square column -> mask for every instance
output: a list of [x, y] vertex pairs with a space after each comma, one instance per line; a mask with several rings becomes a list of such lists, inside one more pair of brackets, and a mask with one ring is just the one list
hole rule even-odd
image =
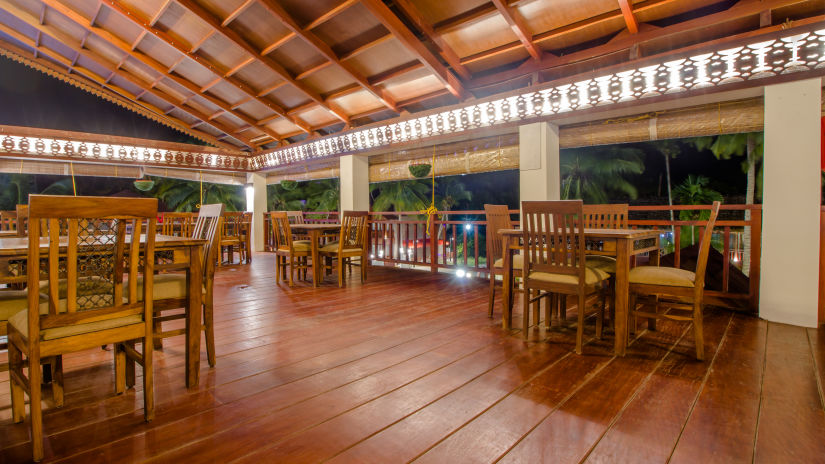
[[267, 210], [267, 188], [266, 179], [264, 175], [256, 173], [251, 173], [247, 175], [246, 195], [247, 193], [247, 212], [252, 212], [252, 250], [257, 252], [264, 251], [264, 239], [265, 235], [264, 224], [264, 215]]
[[765, 87], [764, 158], [762, 247], [759, 316], [767, 320], [809, 327], [816, 327], [818, 315], [819, 240], [821, 189], [820, 142], [821, 82], [819, 78], [774, 85]]
[[561, 184], [560, 179], [559, 152], [559, 130], [558, 126], [545, 122], [541, 122], [519, 126], [519, 139], [520, 201], [543, 200], [559, 200]]
[[340, 158], [340, 211], [348, 210], [369, 211], [370, 207], [369, 186], [369, 164], [368, 157], [364, 155], [345, 155]]

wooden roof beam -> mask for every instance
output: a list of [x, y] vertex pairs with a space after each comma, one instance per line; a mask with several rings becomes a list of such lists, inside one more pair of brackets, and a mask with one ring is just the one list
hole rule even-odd
[[[187, 47], [177, 42], [164, 32], [150, 26], [135, 12], [130, 10], [114, 0], [101, 0], [106, 5], [145, 30], [152, 33], [161, 40], [174, 48], [184, 55], [196, 62], [217, 76], [225, 79], [229, 83], [250, 96], [257, 97], [258, 101], [280, 116], [285, 116], [285, 111], [273, 102], [258, 98], [254, 90], [250, 86], [240, 83], [234, 78], [224, 78], [225, 71], [221, 72], [216, 65], [189, 51]], [[171, 78], [185, 87], [199, 94], [204, 98], [223, 108], [228, 104], [206, 94], [201, 93], [199, 88], [195, 84], [172, 73], [167, 73]], [[120, 40], [106, 31], [100, 30], [103, 39], [116, 44]], [[69, 12], [63, 12], [64, 16], [75, 12], [54, 0], [41, 0], [43, 1], [58, 5]], [[255, 121], [244, 114], [239, 113], [234, 115], [247, 122]], [[291, 121], [302, 129], [309, 130], [309, 126], [299, 121]], [[134, 55], [143, 61], [143, 55]], [[278, 137], [276, 133], [268, 132], [274, 137]], [[149, 62], [154, 60], [147, 57]]]
[[[190, 12], [197, 16], [209, 25], [212, 29], [243, 49], [252, 56], [317, 103], [343, 121], [348, 121], [348, 116], [342, 111], [332, 107], [323, 100], [318, 93], [308, 87], [304, 84], [296, 81], [284, 67], [265, 56], [249, 42], [232, 29], [221, 26], [221, 21], [198, 4], [191, 0], [177, 0], [178, 3]], [[285, 114], [285, 110], [278, 111], [291, 120], [303, 129], [309, 127], [304, 123], [298, 124], [296, 119]]]
[[164, 2], [155, 14], [151, 18], [149, 21], [149, 25], [154, 27], [159, 20], [172, 4], [173, 0], [165, 0]]
[[[102, 85], [127, 99], [156, 113], [165, 115], [163, 111], [148, 104], [139, 102], [137, 96], [130, 93], [119, 87], [103, 83], [103, 78], [84, 69], [72, 67], [69, 59], [40, 45], [39, 47], [40, 54], [48, 57], [90, 80]], [[30, 25], [41, 28], [41, 32], [66, 46], [74, 51], [81, 50], [72, 44], [72, 38], [59, 31], [52, 30], [50, 26], [40, 25], [36, 19], [27, 16], [26, 12], [10, 5], [0, 5], [0, 9], [4, 10]], [[146, 83], [120, 70], [118, 74], [142, 89], [151, 93], [197, 118], [203, 122], [207, 115], [198, 114], [197, 110], [179, 108], [182, 106], [170, 96], [153, 89], [148, 91]], [[0, 23], [0, 31], [33, 48], [35, 46], [32, 40], [9, 27], [4, 24]], [[80, 52], [86, 57], [104, 67], [110, 70], [112, 65], [102, 58], [87, 49]], [[207, 133], [203, 132], [201, 136], [210, 141], [219, 142], [216, 138]], [[236, 138], [256, 150], [257, 146], [245, 138]], [[228, 128], [223, 127], [220, 123], [214, 123], [214, 127], [223, 132], [227, 132]], [[185, 123], [175, 118], [175, 122], [186, 128]]]
[[371, 48], [394, 38], [393, 35], [389, 33], [376, 39], [359, 46], [356, 48], [339, 56], [339, 59], [343, 61], [354, 57], [366, 51]]
[[362, 0], [361, 2], [401, 43], [429, 69], [456, 98], [463, 99], [465, 95], [465, 90], [463, 85], [430, 51], [392, 12], [381, 0]]
[[267, 55], [285, 43], [294, 38], [298, 36], [295, 33], [290, 31], [288, 34], [269, 45], [264, 48], [260, 53], [263, 56]]
[[462, 79], [468, 80], [472, 77], [466, 67], [461, 64], [460, 59], [451, 46], [439, 35], [434, 31], [433, 27], [429, 24], [410, 0], [395, 0], [396, 5], [437, 48], [441, 51], [441, 55], [452, 68]]
[[288, 84], [286, 81], [282, 80], [277, 83], [258, 92], [257, 95], [258, 97], [262, 97], [266, 95], [283, 86]]
[[[281, 5], [272, 0], [261, 0], [263, 6], [288, 28], [297, 35], [314, 48], [328, 60], [332, 62], [348, 74], [358, 83], [373, 95], [386, 106], [394, 111], [398, 112], [394, 99], [384, 90], [373, 87], [368, 81], [355, 67], [348, 63], [341, 60], [333, 51], [329, 45], [324, 42], [311, 31], [302, 29], [293, 18], [285, 11]], [[348, 122], [348, 119], [343, 121]]]
[[[45, 6], [53, 9], [93, 34], [124, 52], [124, 56], [114, 69], [118, 71], [129, 58], [134, 58], [150, 68], [167, 77], [195, 94], [200, 96], [216, 106], [225, 109], [229, 109], [229, 104], [211, 95], [201, 94], [197, 85], [173, 73], [171, 69], [167, 69], [162, 63], [138, 51], [133, 50], [129, 44], [103, 29], [89, 25], [88, 21], [80, 14], [61, 3], [55, 0], [42, 0]], [[254, 119], [242, 113], [234, 113], [232, 114], [247, 123], [254, 123]], [[278, 134], [266, 128], [261, 128], [266, 132], [274, 137], [279, 138]], [[109, 80], [115, 75], [110, 73]], [[183, 55], [184, 57], [188, 57], [187, 53]]]
[[321, 63], [306, 70], [295, 76], [295, 80], [301, 80], [309, 76], [314, 73], [326, 68], [333, 64], [329, 61], [325, 61]]
[[344, 0], [344, 1], [303, 27], [303, 29], [307, 31], [319, 26], [324, 23], [328, 21], [348, 8], [358, 2], [355, 0]]
[[258, 0], [247, 0], [239, 6], [234, 10], [225, 18], [221, 24], [223, 27], [227, 26], [245, 11], [253, 4]]
[[632, 6], [628, 0], [618, 0], [618, 2], [628, 30], [632, 34], [638, 33], [638, 23], [633, 12]]
[[541, 60], [542, 52], [533, 42], [533, 37], [526, 23], [519, 13], [509, 7], [505, 0], [491, 0], [495, 6], [529, 54], [535, 60]]

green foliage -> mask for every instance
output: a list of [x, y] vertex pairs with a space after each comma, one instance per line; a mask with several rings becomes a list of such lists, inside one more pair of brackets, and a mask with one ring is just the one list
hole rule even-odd
[[[743, 157], [744, 159], [741, 163], [742, 172], [747, 173], [751, 167], [751, 164], [755, 164], [756, 168], [755, 191], [755, 197], [761, 198], [763, 171], [762, 159], [764, 154], [764, 132], [749, 133], [725, 134], [716, 136], [700, 137], [693, 139], [694, 144], [699, 151], [705, 150], [709, 150], [717, 159], [728, 160], [734, 157]], [[747, 156], [747, 147], [749, 137], [754, 141], [754, 147], [749, 160]]]
[[472, 192], [466, 190], [465, 185], [453, 177], [436, 179], [436, 206], [439, 211], [447, 211], [455, 209], [463, 209], [458, 206], [468, 204], [472, 199]]
[[22, 174], [0, 174], [0, 183], [3, 187], [0, 191], [0, 210], [14, 210], [17, 204], [24, 204], [28, 202], [28, 194], [34, 193], [34, 183], [33, 176]]
[[620, 197], [637, 198], [638, 193], [635, 187], [627, 177], [640, 174], [644, 171], [644, 165], [642, 160], [643, 154], [640, 150], [632, 148], [608, 147], [596, 151], [572, 150], [562, 152], [560, 161], [561, 175], [561, 199], [582, 199], [587, 203], [606, 203], [612, 198]]
[[411, 175], [417, 178], [423, 178], [429, 174], [432, 167], [430, 164], [412, 164], [407, 167]]
[[269, 185], [267, 189], [267, 203], [270, 211], [292, 211], [296, 210], [313, 211], [337, 211], [339, 206], [339, 179], [325, 179], [314, 181], [287, 183]]
[[376, 183], [370, 185], [370, 191], [372, 202], [372, 211], [417, 211], [425, 209], [430, 203], [431, 185], [431, 181], [419, 180], [407, 180], [400, 181]]
[[[40, 192], [41, 194], [56, 195], [74, 195], [74, 189], [71, 176], [63, 179], [57, 181], [51, 184], [44, 189]], [[78, 195], [82, 195], [79, 189], [78, 190]]]
[[[148, 192], [150, 196], [157, 198], [164, 202], [169, 209], [180, 212], [196, 211], [200, 200], [200, 182], [158, 177], [153, 177], [155, 184], [154, 188]], [[245, 200], [243, 193], [243, 187], [235, 185], [218, 184], [203, 182], [203, 204], [223, 203], [228, 211], [243, 211]]]
[[[690, 175], [673, 190], [674, 197], [679, 204], [688, 205], [705, 205], [713, 203], [715, 201], [722, 201], [723, 197], [720, 193], [707, 187], [710, 181], [707, 177]], [[695, 226], [682, 226], [680, 246], [684, 247], [695, 243], [697, 238]], [[679, 216], [679, 220], [707, 220], [710, 216], [710, 210], [702, 210], [700, 211], [680, 211]]]

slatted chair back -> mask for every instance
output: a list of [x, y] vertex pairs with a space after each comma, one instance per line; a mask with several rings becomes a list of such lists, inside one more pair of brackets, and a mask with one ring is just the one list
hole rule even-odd
[[495, 261], [503, 257], [503, 251], [502, 236], [498, 231], [502, 229], [508, 229], [512, 228], [512, 223], [508, 205], [499, 205], [485, 204], [484, 207], [486, 219], [486, 238], [487, 258], [488, 266], [492, 266]]
[[275, 241], [275, 249], [289, 250], [293, 250], [293, 239], [289, 219], [288, 213], [284, 211], [274, 211], [269, 213], [270, 215], [270, 221]]
[[367, 226], [369, 217], [369, 211], [343, 211], [342, 224], [339, 237], [339, 251], [350, 248], [358, 248], [365, 249], [366, 245]]
[[583, 228], [612, 229], [626, 229], [628, 226], [628, 204], [600, 204], [596, 205], [583, 205]]
[[24, 204], [18, 204], [15, 211], [16, 217], [16, 225], [17, 235], [20, 237], [24, 237], [27, 235], [28, 223], [29, 210], [29, 206]]
[[186, 237], [191, 236], [193, 220], [193, 214], [184, 212], [165, 212], [162, 216], [161, 234], [164, 235]]
[[712, 205], [711, 212], [700, 243], [695, 273], [694, 288], [700, 290], [704, 288], [704, 284], [707, 264], [712, 238], [713, 229], [717, 218], [721, 203], [715, 200]]
[[251, 213], [237, 212], [224, 212], [223, 214], [224, 218], [222, 235], [226, 238], [233, 237], [241, 237], [248, 233], [249, 226], [251, 221]]
[[0, 231], [16, 231], [16, 226], [17, 216], [16, 211], [0, 211]]
[[286, 211], [288, 217], [291, 224], [304, 224], [305, 222], [304, 215], [302, 211]]
[[[151, 331], [152, 309], [152, 278], [145, 279], [143, 299], [139, 301], [137, 290], [138, 277], [153, 275], [157, 203], [157, 199], [131, 199], [100, 197], [74, 197], [39, 195], [31, 195], [29, 201], [29, 236], [28, 263], [41, 262], [41, 256], [46, 260], [48, 291], [48, 312], [44, 316], [39, 313], [39, 300], [37, 292], [29, 292], [28, 334], [35, 334], [48, 329], [68, 328], [78, 324], [99, 323], [131, 316], [140, 316], [141, 324], [146, 323], [146, 330]], [[28, 288], [40, 287], [40, 274], [28, 273]], [[40, 236], [47, 237], [47, 251], [44, 257], [40, 254]], [[29, 337], [31, 343], [37, 343], [40, 337]], [[141, 247], [141, 234], [145, 235], [145, 245]], [[124, 293], [124, 276], [129, 291]], [[64, 237], [61, 219], [66, 224]]]
[[209, 287], [213, 282], [216, 265], [220, 254], [221, 231], [223, 222], [224, 204], [209, 204], [207, 205], [202, 205], [195, 221], [191, 226], [191, 237], [206, 240], [204, 247], [204, 283]]
[[562, 201], [522, 201], [522, 221], [526, 276], [531, 272], [542, 272], [578, 276], [579, 285], [583, 286], [585, 282], [585, 250], [584, 229], [582, 225], [582, 200], [566, 200]]

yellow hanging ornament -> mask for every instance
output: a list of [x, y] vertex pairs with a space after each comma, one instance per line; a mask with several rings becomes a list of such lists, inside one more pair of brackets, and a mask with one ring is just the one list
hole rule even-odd
[[430, 231], [431, 217], [438, 212], [435, 206], [435, 152], [436, 148], [433, 145], [432, 166], [432, 189], [431, 204], [428, 208], [424, 210], [420, 210], [420, 214], [427, 214], [427, 221], [426, 232], [429, 237]]

